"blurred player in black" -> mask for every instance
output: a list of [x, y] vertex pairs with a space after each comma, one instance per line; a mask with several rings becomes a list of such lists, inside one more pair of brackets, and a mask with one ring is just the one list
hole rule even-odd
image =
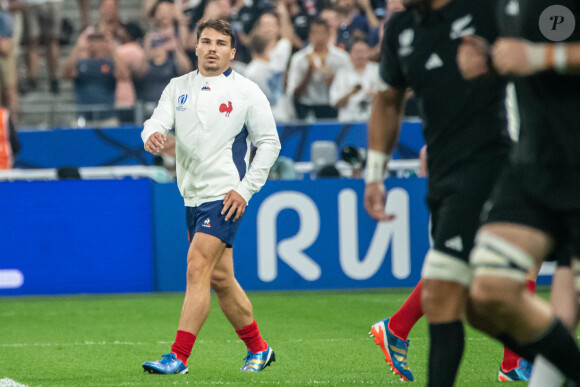
[[[514, 76], [521, 120], [520, 139], [509, 166], [502, 176], [485, 213], [486, 223], [478, 232], [476, 245], [470, 259], [474, 272], [470, 295], [470, 323], [496, 338], [530, 360], [539, 355], [558, 368], [568, 378], [580, 384], [580, 353], [575, 340], [547, 303], [525, 291], [523, 274], [532, 267], [539, 265], [547, 255], [569, 245], [572, 250], [559, 257], [580, 256], [580, 75], [580, 30], [577, 25], [580, 21], [580, 2], [573, 0], [560, 0], [556, 6], [551, 0], [500, 0], [498, 6], [498, 24], [502, 37], [496, 41], [490, 51], [494, 71], [489, 71], [487, 59], [482, 60], [478, 71], [463, 71], [470, 78], [481, 76], [493, 79], [492, 72]], [[478, 38], [469, 38], [466, 43], [473, 46], [485, 47]]]
[[[369, 153], [366, 178], [365, 207], [373, 218], [383, 221], [392, 219], [391, 215], [385, 214], [386, 194], [383, 183], [386, 166], [399, 135], [399, 122], [405, 90], [410, 87], [414, 92], [424, 124], [424, 135], [429, 151], [428, 163], [429, 177], [427, 202], [432, 215], [433, 246], [427, 254], [422, 272], [421, 293], [423, 311], [429, 321], [430, 343], [428, 378], [430, 386], [452, 386], [462, 357], [464, 345], [463, 319], [471, 276], [468, 260], [482, 207], [507, 160], [511, 145], [506, 129], [505, 82], [497, 77], [487, 82], [471, 82], [463, 79], [457, 66], [457, 52], [464, 36], [477, 34], [492, 42], [496, 39], [495, 13], [496, 1], [447, 0], [406, 0], [407, 10], [394, 15], [387, 24], [381, 58], [381, 77], [385, 84], [375, 99], [369, 125]], [[394, 369], [403, 379], [412, 380], [412, 375], [406, 363], [407, 342], [391, 333], [387, 319], [374, 325], [372, 332]]]

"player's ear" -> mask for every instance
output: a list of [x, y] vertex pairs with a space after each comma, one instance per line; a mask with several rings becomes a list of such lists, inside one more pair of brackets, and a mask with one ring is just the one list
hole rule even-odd
[[233, 60], [235, 56], [236, 50], [234, 47], [232, 50], [231, 48], [230, 56], [230, 60]]

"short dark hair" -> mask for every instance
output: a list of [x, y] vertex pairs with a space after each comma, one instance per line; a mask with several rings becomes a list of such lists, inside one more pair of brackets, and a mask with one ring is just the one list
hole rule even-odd
[[265, 38], [257, 34], [255, 34], [251, 39], [249, 45], [250, 52], [253, 56], [255, 54], [260, 55], [264, 54], [265, 50], [266, 50], [267, 42]]
[[321, 26], [325, 27], [325, 29], [329, 30], [329, 26], [327, 22], [319, 16], [316, 16], [312, 18], [310, 22], [310, 26], [315, 25]]
[[230, 36], [231, 42], [231, 48], [234, 48], [236, 39], [233, 29], [230, 23], [220, 19], [210, 19], [202, 21], [198, 24], [197, 29], [197, 38], [199, 42], [202, 32], [205, 28], [209, 28], [213, 29], [222, 34]]

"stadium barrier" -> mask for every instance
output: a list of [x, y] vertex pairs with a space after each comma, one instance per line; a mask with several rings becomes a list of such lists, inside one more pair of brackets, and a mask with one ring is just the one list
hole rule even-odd
[[[86, 167], [124, 165], [153, 165], [153, 156], [144, 151], [140, 134], [143, 127], [131, 126], [95, 129], [61, 128], [45, 131], [33, 131], [21, 130], [18, 135], [23, 147], [15, 163], [15, 168], [58, 168], [63, 166]], [[299, 162], [310, 162], [310, 150], [312, 142], [322, 140], [330, 140], [335, 142], [339, 151], [347, 144], [359, 148], [367, 148], [367, 129], [365, 123], [347, 124], [332, 122], [321, 122], [312, 124], [282, 125], [278, 129], [282, 145], [281, 155]], [[400, 140], [394, 156], [395, 159], [416, 159], [423, 143], [421, 122], [408, 120], [403, 123]]]

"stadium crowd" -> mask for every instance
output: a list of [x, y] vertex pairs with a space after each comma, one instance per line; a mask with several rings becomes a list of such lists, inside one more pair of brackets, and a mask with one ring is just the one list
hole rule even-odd
[[[145, 103], [145, 119], [151, 111], [169, 80], [197, 68], [196, 46], [196, 28], [199, 20], [215, 18], [232, 22], [236, 36], [236, 56], [232, 64], [236, 71], [255, 81], [269, 98], [277, 122], [290, 122], [296, 119], [332, 118], [342, 121], [365, 121], [368, 117], [377, 79], [377, 64], [384, 20], [392, 13], [402, 9], [401, 0], [256, 0], [252, 1], [226, 0], [146, 0], [142, 2], [141, 16], [137, 21], [127, 18], [118, 0], [78, 1], [80, 23], [63, 18], [63, 0], [10, 0], [2, 2], [0, 14], [1, 88], [2, 106], [16, 112], [19, 107], [19, 96], [46, 90], [55, 95], [63, 92], [62, 81], [72, 81], [74, 101], [82, 115], [82, 125], [107, 125], [134, 122], [134, 108], [139, 101]], [[41, 84], [38, 75], [42, 50], [46, 53], [48, 85]], [[19, 57], [25, 70], [19, 71]], [[61, 45], [72, 45], [68, 48], [61, 51]], [[73, 25], [78, 25], [77, 31], [73, 31]]]

